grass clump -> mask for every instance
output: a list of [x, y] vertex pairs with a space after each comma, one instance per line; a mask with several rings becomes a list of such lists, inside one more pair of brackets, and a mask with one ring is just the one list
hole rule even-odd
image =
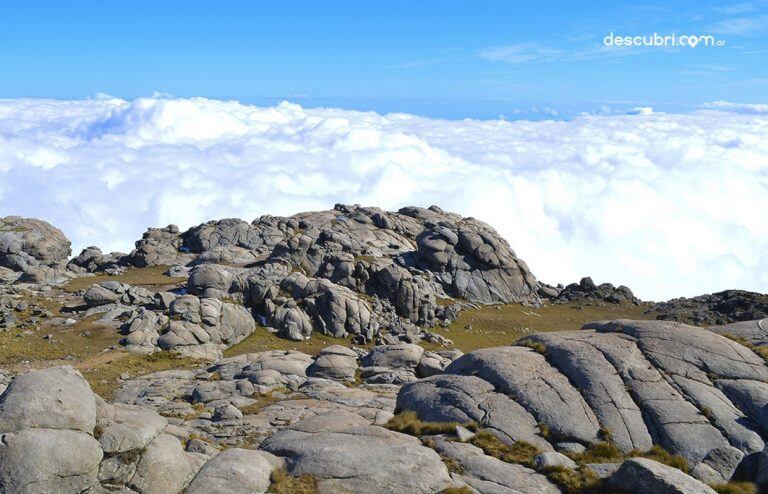
[[280, 394], [290, 392], [287, 388], [280, 387], [272, 390], [265, 394], [259, 396], [255, 398], [256, 402], [243, 406], [237, 408], [245, 415], [251, 415], [259, 413], [265, 408], [284, 399], [284, 397], [279, 396]]
[[612, 442], [608, 441], [602, 441], [590, 445], [586, 450], [580, 453], [575, 453], [567, 454], [578, 464], [617, 462], [622, 461], [628, 457]]
[[487, 431], [482, 430], [477, 432], [475, 436], [470, 442], [475, 446], [483, 450], [487, 454], [508, 463], [515, 463], [529, 467], [533, 467], [535, 456], [539, 454], [540, 450], [535, 446], [529, 443], [522, 441], [518, 441], [510, 445], [504, 442], [495, 435]]
[[539, 429], [539, 433], [542, 437], [546, 439], [550, 439], [552, 434], [551, 435], [551, 430], [547, 424], [543, 422], [539, 422], [537, 425], [538, 429]]
[[585, 467], [581, 467], [576, 470], [571, 469], [560, 466], [544, 469], [541, 473], [545, 474], [548, 478], [558, 486], [564, 494], [577, 494], [598, 493], [602, 487], [602, 482], [593, 471]]
[[521, 346], [527, 347], [538, 353], [542, 355], [546, 355], [547, 350], [545, 345], [542, 343], [529, 340], [526, 339], [519, 342], [518, 344]]
[[660, 446], [655, 445], [647, 452], [640, 453], [632, 452], [631, 451], [630, 456], [641, 456], [678, 469], [687, 474], [689, 470], [689, 466], [687, 460], [681, 456], [670, 453]]
[[450, 487], [442, 490], [439, 494], [471, 494], [475, 491], [472, 491], [469, 487], [465, 486], [460, 486], [462, 487]]
[[680, 470], [687, 474], [689, 470], [689, 466], [685, 458], [679, 455], [672, 454], [660, 446], [654, 445], [649, 451], [643, 452], [635, 450], [625, 453], [620, 450], [612, 441], [602, 441], [590, 445], [584, 452], [567, 454], [568, 456], [580, 465], [591, 463], [608, 463], [621, 462], [627, 459], [637, 457], [647, 458]]
[[412, 411], [405, 411], [396, 415], [383, 426], [390, 430], [416, 436], [440, 434], [449, 434], [455, 432], [456, 426], [460, 424], [456, 422], [427, 422], [420, 420], [417, 414]]
[[751, 482], [732, 481], [727, 483], [712, 485], [711, 487], [719, 494], [758, 494], [757, 486]]
[[285, 469], [276, 469], [271, 476], [271, 485], [268, 492], [274, 494], [315, 494], [318, 492], [317, 485], [317, 479], [310, 475], [302, 475], [298, 477], [290, 476]]

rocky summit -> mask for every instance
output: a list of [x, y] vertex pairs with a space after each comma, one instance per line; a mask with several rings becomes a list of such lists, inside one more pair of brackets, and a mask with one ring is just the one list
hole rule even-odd
[[492, 226], [436, 208], [405, 207], [394, 213], [370, 207], [337, 205], [333, 210], [245, 221], [234, 218], [208, 222], [183, 231], [174, 226], [148, 229], [130, 253], [106, 253], [92, 245], [73, 258], [65, 234], [45, 221], [9, 216], [0, 221], [0, 493], [384, 493], [579, 494], [612, 493], [747, 494], [768, 491], [768, 325], [761, 295], [737, 290], [659, 304], [641, 302], [627, 286], [595, 282], [590, 278], [558, 286], [541, 283]]

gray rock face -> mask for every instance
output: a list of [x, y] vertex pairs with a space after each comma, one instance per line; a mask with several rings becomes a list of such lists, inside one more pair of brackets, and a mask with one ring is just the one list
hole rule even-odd
[[639, 304], [640, 300], [634, 296], [631, 290], [627, 287], [623, 285], [616, 287], [610, 283], [595, 284], [589, 276], [581, 279], [579, 283], [572, 283], [561, 289], [540, 285], [539, 292], [544, 296], [551, 299], [556, 303], [568, 303], [578, 301], [582, 301], [594, 303], [612, 303], [616, 304], [623, 303]]
[[291, 475], [311, 474], [319, 478], [319, 492], [364, 492], [373, 493], [405, 492], [426, 494], [437, 492], [451, 485], [451, 480], [445, 466], [434, 451], [421, 445], [418, 439], [371, 425], [358, 415], [343, 413], [320, 415], [307, 419], [274, 434], [261, 444], [262, 449], [287, 459], [287, 468]]
[[417, 238], [417, 254], [419, 264], [438, 274], [438, 278], [450, 293], [462, 298], [487, 303], [500, 302], [525, 301], [534, 297], [535, 289], [535, 279], [525, 263], [518, 258], [506, 242], [502, 239], [488, 226], [478, 220], [453, 218], [454, 222], [444, 221], [440, 217], [443, 212], [437, 208], [426, 210], [418, 208], [403, 208], [401, 213], [411, 217], [424, 220], [435, 225], [424, 230]]
[[178, 439], [170, 435], [163, 433], [153, 440], [149, 445], [136, 466], [136, 471], [131, 480], [129, 486], [142, 494], [153, 494], [180, 493], [185, 489], [197, 472], [200, 467], [190, 453], [184, 452]]
[[64, 263], [71, 253], [71, 244], [62, 232], [45, 221], [17, 216], [7, 216], [0, 219], [0, 265], [18, 271], [26, 271], [30, 268], [41, 266], [53, 266]]
[[645, 458], [637, 458], [624, 462], [621, 466], [608, 480], [609, 485], [622, 489], [631, 493], [643, 494], [647, 493], [670, 494], [715, 494], [714, 490], [703, 483], [691, 477], [676, 469]]
[[79, 493], [96, 485], [99, 463], [102, 459], [102, 452], [97, 441], [87, 433], [71, 430], [39, 428], [30, 428], [0, 435], [0, 490], [9, 493]]
[[0, 432], [10, 432], [28, 428], [68, 429], [91, 433], [96, 423], [96, 402], [88, 384], [79, 372], [68, 366], [31, 371], [16, 376], [0, 398]]
[[441, 374], [404, 385], [398, 394], [396, 408], [402, 411], [414, 411], [422, 420], [436, 422], [476, 423], [493, 432], [506, 442], [524, 441], [534, 445], [543, 450], [551, 450], [552, 446], [544, 438], [540, 437], [536, 420], [526, 409], [505, 394], [497, 392], [492, 384], [476, 376]]
[[109, 274], [119, 274], [124, 272], [126, 264], [126, 255], [120, 252], [116, 252], [105, 254], [97, 246], [90, 246], [82, 250], [79, 255], [70, 260], [67, 265], [67, 269], [76, 273], [88, 273], [105, 272]]
[[444, 306], [437, 301], [451, 296], [482, 303], [519, 301], [538, 303], [536, 281], [523, 261], [517, 258], [507, 243], [489, 226], [477, 220], [445, 212], [438, 208], [405, 208], [395, 213], [366, 207], [337, 205], [334, 210], [298, 214], [288, 218], [264, 216], [250, 223], [234, 219], [207, 222], [182, 233], [175, 226], [147, 231], [127, 260], [136, 267], [167, 264], [192, 266], [188, 284], [189, 292], [202, 298], [234, 297], [242, 300], [262, 318], [264, 324], [277, 329], [280, 336], [298, 341], [316, 331], [336, 337], [356, 335], [364, 342], [371, 342], [382, 331], [413, 342], [413, 333], [406, 336], [403, 321], [425, 327], [451, 323], [462, 305]]
[[273, 467], [262, 452], [235, 448], [220, 452], [204, 465], [186, 490], [186, 494], [213, 494], [218, 493], [241, 494], [260, 494], [266, 492], [270, 485], [270, 478]]
[[574, 440], [586, 442], [597, 441], [599, 427], [598, 420], [581, 395], [564, 376], [549, 364], [543, 356], [527, 348], [521, 347], [499, 347], [497, 348], [477, 350], [459, 358], [446, 368], [445, 373], [450, 374], [475, 375], [485, 380], [531, 412], [537, 421], [547, 424], [553, 437], [562, 440]]
[[[626, 452], [636, 449], [642, 451], [648, 450], [652, 445], [652, 438], [644, 422], [641, 410], [634, 401], [617, 369], [601, 350], [601, 346], [614, 345], [614, 351], [631, 355], [631, 343], [622, 340], [612, 341], [608, 338], [601, 338], [607, 341], [597, 342], [598, 336], [585, 332], [544, 333], [531, 337], [527, 340], [541, 344], [546, 347], [547, 360], [565, 375], [579, 389], [601, 424], [609, 429], [617, 446]], [[633, 359], [643, 359], [637, 353]], [[621, 347], [627, 345], [623, 352]], [[627, 358], [627, 363], [633, 361]]]
[[416, 371], [424, 353], [424, 349], [417, 345], [406, 343], [376, 346], [366, 355], [362, 359], [362, 376], [367, 383], [378, 384], [399, 384], [416, 381]]

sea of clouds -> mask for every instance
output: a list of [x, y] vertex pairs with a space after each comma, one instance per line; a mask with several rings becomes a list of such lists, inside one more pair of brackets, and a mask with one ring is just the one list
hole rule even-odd
[[174, 223], [185, 228], [213, 218], [240, 217], [250, 220], [265, 213], [286, 215], [307, 210], [329, 209], [336, 203], [357, 203], [395, 209], [405, 205], [431, 205], [483, 219], [498, 229], [539, 278], [549, 283], [570, 282], [589, 274], [597, 281], [629, 285], [641, 298], [657, 300], [734, 288], [768, 292], [768, 106], [716, 102], [690, 114], [662, 114], [646, 110], [618, 116], [581, 116], [569, 121], [439, 120], [403, 114], [380, 114], [334, 109], [307, 109], [288, 103], [266, 108], [219, 100], [152, 97], [128, 101], [104, 97], [69, 101], [26, 99], [0, 100], [0, 213], [39, 217], [59, 226], [72, 240], [75, 251], [94, 243], [106, 251], [129, 251], [146, 228]]

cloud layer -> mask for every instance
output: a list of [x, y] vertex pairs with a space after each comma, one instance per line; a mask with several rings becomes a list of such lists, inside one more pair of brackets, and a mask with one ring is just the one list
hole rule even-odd
[[656, 113], [616, 116], [582, 116], [569, 121], [444, 121], [399, 114], [382, 115], [335, 109], [305, 109], [287, 102], [269, 109], [209, 99], [144, 98], [131, 101], [105, 98], [73, 101], [28, 99], [0, 100], [0, 213], [42, 217], [63, 229], [78, 249], [94, 243], [106, 250], [129, 251], [146, 227], [176, 223], [182, 228], [220, 217], [254, 218], [264, 213], [285, 214], [332, 207], [337, 202], [377, 205], [389, 209], [411, 204], [434, 205], [486, 220], [500, 231], [541, 280], [567, 283], [589, 274], [598, 282], [625, 283], [645, 299], [663, 299], [736, 287], [768, 292], [768, 116], [759, 108], [717, 103], [704, 110], [684, 115]]

